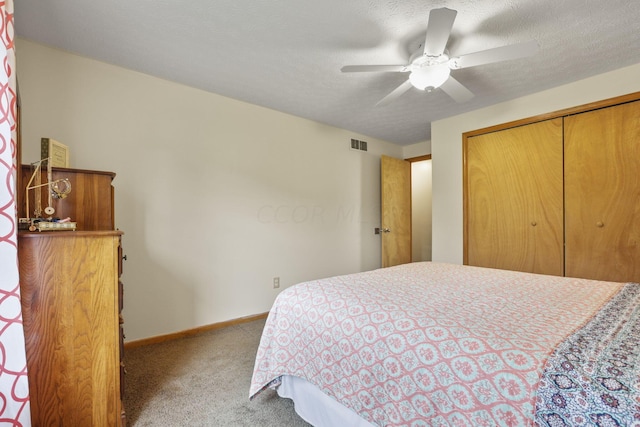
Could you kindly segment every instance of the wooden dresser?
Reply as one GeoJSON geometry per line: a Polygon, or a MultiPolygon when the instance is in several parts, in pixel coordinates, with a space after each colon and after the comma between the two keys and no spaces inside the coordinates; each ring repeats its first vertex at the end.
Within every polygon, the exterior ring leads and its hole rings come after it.
{"type": "MultiPolygon", "coordinates": [[[[54,178],[63,177],[72,181],[72,190],[66,199],[54,200],[57,217],[70,216],[77,224],[77,231],[18,232],[19,268],[32,420],[32,426],[126,426],[126,420],[122,400],[124,385],[122,317],[123,292],[121,280],[123,258],[121,244],[122,232],[114,229],[112,173],[69,169],[56,169],[54,178]]],[[[19,204],[19,216],[24,217],[24,204],[19,204]]]]}

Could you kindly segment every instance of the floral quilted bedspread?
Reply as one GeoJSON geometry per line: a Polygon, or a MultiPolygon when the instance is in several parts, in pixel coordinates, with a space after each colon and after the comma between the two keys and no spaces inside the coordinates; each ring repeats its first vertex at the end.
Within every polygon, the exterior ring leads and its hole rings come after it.
{"type": "Polygon", "coordinates": [[[542,379],[538,390],[536,410],[536,420],[540,425],[559,426],[640,426],[640,284],[627,284],[588,324],[561,343],[546,363],[542,379]]]}
{"type": "Polygon", "coordinates": [[[371,423],[380,426],[450,426],[595,425],[626,425],[640,415],[638,362],[640,293],[637,285],[557,277],[439,263],[422,262],[302,283],[286,289],[278,296],[269,315],[257,354],[250,392],[251,397],[277,382],[282,375],[293,375],[309,381],[371,423]]]}

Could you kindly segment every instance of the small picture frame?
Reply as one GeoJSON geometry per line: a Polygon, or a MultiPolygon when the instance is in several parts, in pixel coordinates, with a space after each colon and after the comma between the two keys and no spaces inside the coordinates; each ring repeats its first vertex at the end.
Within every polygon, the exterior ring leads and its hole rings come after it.
{"type": "Polygon", "coordinates": [[[50,159],[51,165],[53,167],[69,168],[69,147],[51,138],[41,138],[41,159],[50,159]]]}

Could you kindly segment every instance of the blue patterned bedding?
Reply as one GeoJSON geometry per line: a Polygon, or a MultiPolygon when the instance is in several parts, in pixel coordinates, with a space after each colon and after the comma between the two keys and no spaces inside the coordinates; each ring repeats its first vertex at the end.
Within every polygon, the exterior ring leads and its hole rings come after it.
{"type": "Polygon", "coordinates": [[[546,363],[537,396],[535,422],[544,426],[640,426],[640,284],[629,283],[603,307],[592,320],[558,346],[546,363]]]}

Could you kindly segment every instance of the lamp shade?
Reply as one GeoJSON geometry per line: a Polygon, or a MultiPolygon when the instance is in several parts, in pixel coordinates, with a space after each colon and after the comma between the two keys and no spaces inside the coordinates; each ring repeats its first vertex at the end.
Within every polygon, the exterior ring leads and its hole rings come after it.
{"type": "Polygon", "coordinates": [[[450,76],[450,69],[447,63],[439,63],[441,64],[426,65],[426,64],[419,68],[412,71],[409,77],[411,84],[415,87],[421,90],[430,89],[428,90],[434,89],[442,85],[450,76]]]}

